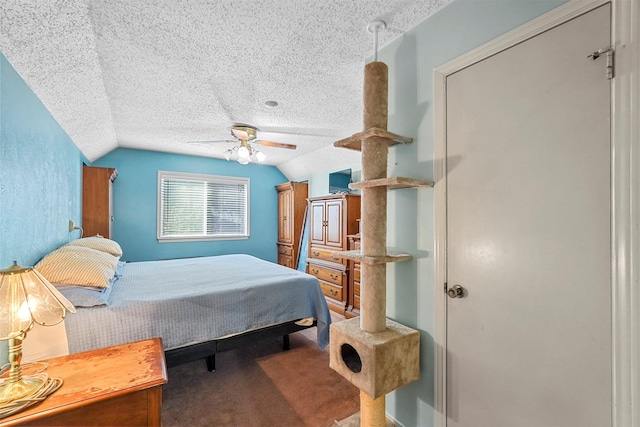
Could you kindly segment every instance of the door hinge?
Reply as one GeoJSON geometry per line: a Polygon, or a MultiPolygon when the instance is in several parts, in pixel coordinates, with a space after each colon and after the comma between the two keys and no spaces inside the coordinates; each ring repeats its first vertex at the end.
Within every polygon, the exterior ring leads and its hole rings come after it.
{"type": "Polygon", "coordinates": [[[588,55],[588,58],[590,58],[594,61],[598,59],[601,55],[606,54],[606,65],[607,77],[610,81],[614,76],[614,49],[610,47],[606,47],[608,48],[603,48],[588,55]]]}

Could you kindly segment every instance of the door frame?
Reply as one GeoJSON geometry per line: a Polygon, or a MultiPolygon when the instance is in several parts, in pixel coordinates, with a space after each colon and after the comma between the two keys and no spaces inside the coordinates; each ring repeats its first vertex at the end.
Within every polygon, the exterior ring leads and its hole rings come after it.
{"type": "Polygon", "coordinates": [[[435,268],[434,277],[435,325],[434,329],[435,353],[434,373],[435,385],[435,426],[446,426],[446,356],[447,298],[445,293],[447,244],[446,239],[446,101],[446,80],[449,75],[607,3],[612,3],[612,39],[615,50],[615,77],[612,81],[611,100],[612,197],[611,202],[612,223],[611,228],[612,374],[612,426],[617,427],[640,425],[640,406],[633,396],[640,396],[640,147],[640,55],[638,47],[640,40],[640,0],[572,0],[483,45],[434,69],[434,200],[435,268]]]}

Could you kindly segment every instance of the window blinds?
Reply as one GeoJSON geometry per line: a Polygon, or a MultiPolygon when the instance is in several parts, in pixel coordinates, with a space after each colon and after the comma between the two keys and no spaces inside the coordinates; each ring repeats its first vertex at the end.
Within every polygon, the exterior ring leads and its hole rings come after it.
{"type": "Polygon", "coordinates": [[[248,179],[242,178],[232,178],[207,175],[199,175],[168,173],[159,173],[159,182],[160,206],[159,213],[159,239],[166,238],[170,239],[181,238],[215,238],[248,237],[248,179]]]}

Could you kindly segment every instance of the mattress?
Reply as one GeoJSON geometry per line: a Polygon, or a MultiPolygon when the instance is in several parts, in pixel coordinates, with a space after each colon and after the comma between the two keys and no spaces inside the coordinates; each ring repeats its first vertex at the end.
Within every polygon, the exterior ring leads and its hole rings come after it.
{"type": "Polygon", "coordinates": [[[78,309],[64,320],[70,354],[153,337],[162,337],[165,350],[177,348],[279,323],[311,318],[317,320],[317,341],[320,348],[325,348],[329,341],[330,314],[319,284],[314,276],[248,255],[236,254],[208,257],[126,263],[118,280],[113,283],[108,305],[78,309]]]}

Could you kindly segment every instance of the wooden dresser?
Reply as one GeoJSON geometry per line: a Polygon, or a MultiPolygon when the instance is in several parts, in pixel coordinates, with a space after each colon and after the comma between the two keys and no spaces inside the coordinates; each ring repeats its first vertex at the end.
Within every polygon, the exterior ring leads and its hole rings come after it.
{"type": "Polygon", "coordinates": [[[113,220],[112,195],[112,185],[117,176],[117,170],[113,168],[93,167],[84,165],[83,170],[82,197],[82,224],[83,232],[85,237],[95,236],[97,234],[107,238],[111,238],[111,228],[113,220]]]}
{"type": "MultiPolygon", "coordinates": [[[[347,309],[344,317],[349,318],[360,316],[360,261],[348,260],[349,284],[347,298],[347,309]]],[[[360,234],[348,235],[348,250],[360,250],[360,234]]]]}
{"type": "Polygon", "coordinates": [[[348,240],[347,236],[358,232],[358,220],[360,216],[360,195],[338,194],[328,196],[308,198],[309,248],[307,262],[307,273],[317,276],[330,309],[344,316],[347,305],[347,298],[349,278],[347,260],[333,256],[333,252],[348,250],[348,240]]]}
{"type": "Polygon", "coordinates": [[[296,269],[298,264],[299,249],[302,233],[305,212],[307,205],[308,187],[308,183],[292,182],[286,182],[275,187],[278,193],[278,239],[277,243],[278,255],[278,264],[296,269]]]}
{"type": "Polygon", "coordinates": [[[63,425],[70,426],[161,426],[162,387],[167,381],[167,374],[161,338],[156,338],[45,360],[49,365],[46,371],[50,377],[60,378],[64,381],[61,387],[42,402],[6,418],[0,419],[0,426],[26,425],[37,426],[63,425]]]}

